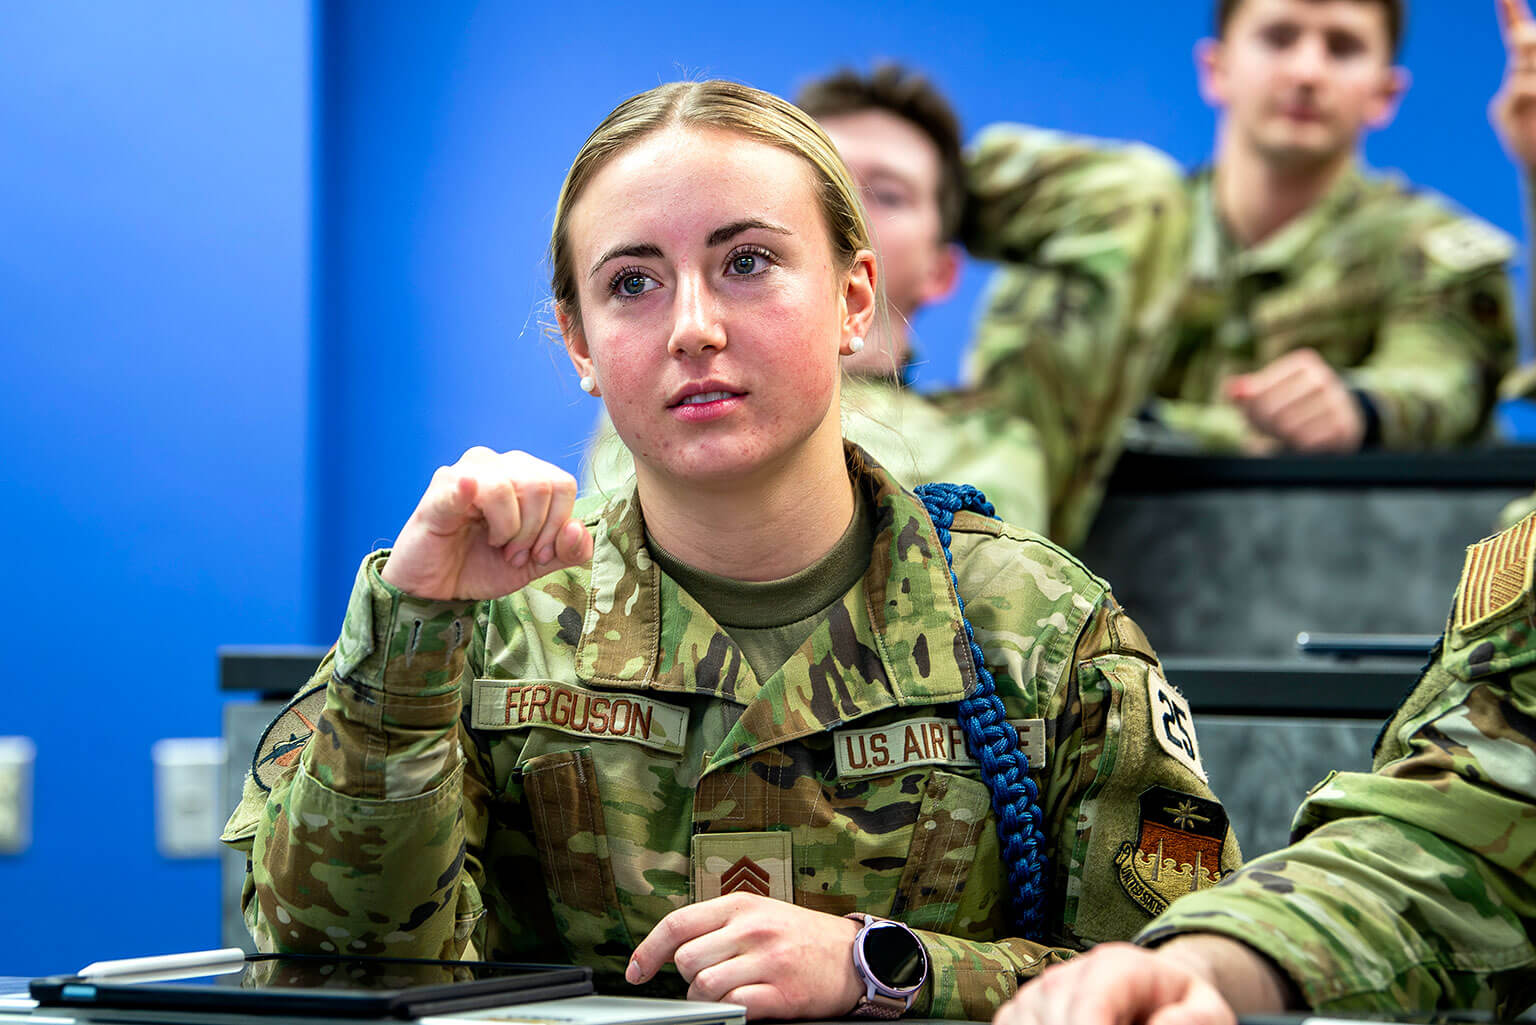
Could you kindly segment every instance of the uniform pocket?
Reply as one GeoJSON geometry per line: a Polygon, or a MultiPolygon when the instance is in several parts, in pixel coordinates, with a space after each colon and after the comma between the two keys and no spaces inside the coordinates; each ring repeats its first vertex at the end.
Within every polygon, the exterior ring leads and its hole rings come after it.
{"type": "Polygon", "coordinates": [[[934,771],[928,780],[890,916],[916,927],[943,932],[953,932],[963,905],[968,919],[979,913],[986,917],[990,909],[979,905],[996,903],[998,864],[996,832],[989,827],[990,793],[984,782],[948,772],[934,771]],[[967,895],[966,887],[972,883],[982,892],[967,895]],[[978,869],[982,878],[972,880],[978,869]]]}
{"type": "Polygon", "coordinates": [[[1268,302],[1255,317],[1254,329],[1257,335],[1256,354],[1261,365],[1299,348],[1313,348],[1332,366],[1347,367],[1357,365],[1368,357],[1374,346],[1386,292],[1373,277],[1364,273],[1360,279],[1326,290],[1294,290],[1268,302]]]}
{"type": "Polygon", "coordinates": [[[562,942],[578,963],[593,964],[593,951],[602,967],[622,972],[633,944],[621,914],[615,883],[608,836],[590,748],[544,754],[529,760],[523,767],[523,786],[542,872],[562,942]]]}

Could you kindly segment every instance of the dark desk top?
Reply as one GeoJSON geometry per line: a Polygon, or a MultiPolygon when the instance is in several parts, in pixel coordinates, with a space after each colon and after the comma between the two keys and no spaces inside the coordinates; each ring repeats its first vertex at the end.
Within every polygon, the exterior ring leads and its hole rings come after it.
{"type": "Polygon", "coordinates": [[[287,701],[312,674],[327,651],[327,647],[308,645],[225,645],[218,649],[220,690],[256,694],[287,701]]]}
{"type": "Polygon", "coordinates": [[[1316,658],[1277,660],[1242,660],[1223,657],[1164,657],[1163,664],[1167,679],[1182,691],[1196,714],[1262,716],[1385,719],[1397,708],[1419,678],[1425,657],[1416,658],[1355,660],[1316,658]]]}
{"type": "Polygon", "coordinates": [[[1528,491],[1536,487],[1536,446],[1487,446],[1430,452],[1371,451],[1339,455],[1283,455],[1259,458],[1136,451],[1123,453],[1110,479],[1108,489],[1111,494],[1144,494],[1224,488],[1294,488],[1323,489],[1396,488],[1468,489],[1511,488],[1528,491]]]}
{"type": "MultiPolygon", "coordinates": [[[[1210,714],[1383,718],[1395,709],[1417,679],[1425,657],[1350,659],[1316,657],[1275,660],[1244,660],[1221,657],[1166,657],[1163,662],[1167,678],[1184,693],[1197,713],[1210,714]]],[[[287,701],[307,679],[328,649],[316,646],[229,646],[220,648],[220,689],[287,701]]]]}

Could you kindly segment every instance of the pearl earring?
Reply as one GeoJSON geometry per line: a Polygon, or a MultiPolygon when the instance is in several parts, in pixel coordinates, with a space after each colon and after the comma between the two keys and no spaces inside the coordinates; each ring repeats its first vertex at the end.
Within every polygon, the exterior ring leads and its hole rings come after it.
{"type": "Polygon", "coordinates": [[[589,394],[595,393],[597,385],[594,378],[589,375],[583,375],[579,380],[579,387],[585,392],[589,394]]]}
{"type": "Polygon", "coordinates": [[[864,339],[859,336],[852,336],[849,342],[849,347],[850,353],[856,354],[863,350],[865,343],[864,339]]]}

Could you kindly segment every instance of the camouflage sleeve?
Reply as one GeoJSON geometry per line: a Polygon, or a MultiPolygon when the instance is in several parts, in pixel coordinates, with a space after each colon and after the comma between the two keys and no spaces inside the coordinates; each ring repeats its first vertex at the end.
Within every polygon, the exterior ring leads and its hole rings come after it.
{"type": "Polygon", "coordinates": [[[1496,529],[1506,529],[1513,526],[1527,516],[1536,511],[1536,492],[1513,500],[1501,509],[1497,517],[1496,524],[1496,529]]]}
{"type": "MultiPolygon", "coordinates": [[[[1154,944],[1182,932],[1228,934],[1261,951],[1290,976],[1310,1006],[1323,1011],[1397,1012],[1480,1007],[1513,1014],[1536,997],[1536,951],[1530,930],[1536,921],[1536,647],[1529,553],[1536,520],[1529,519],[1501,539],[1525,540],[1524,591],[1488,629],[1465,635],[1456,627],[1379,740],[1373,773],[1332,773],[1307,796],[1293,825],[1293,845],[1246,865],[1215,892],[1190,895],[1138,938],[1154,944]]],[[[1491,593],[1502,602],[1519,587],[1521,563],[1506,563],[1502,582],[1493,574],[1491,593]]],[[[1466,609],[1464,580],[1455,615],[1466,609]]]]}
{"type": "Polygon", "coordinates": [[[1269,437],[1257,431],[1237,407],[1223,402],[1209,402],[1161,397],[1154,397],[1146,404],[1153,423],[1159,430],[1158,440],[1186,443],[1189,451],[1204,454],[1236,454],[1246,452],[1250,444],[1264,441],[1269,437]]]}
{"type": "Polygon", "coordinates": [[[483,817],[466,813],[465,791],[474,785],[473,772],[467,777],[459,730],[461,680],[474,627],[474,603],[419,602],[384,583],[377,573],[386,553],[375,553],[360,570],[337,648],[315,677],[327,686],[324,713],[294,770],[275,782],[255,827],[246,918],[260,950],[438,957],[473,956],[469,935],[480,913],[477,849],[484,837],[468,835],[483,817]]]}
{"type": "Polygon", "coordinates": [[[1441,223],[1425,232],[1409,252],[1399,287],[1390,294],[1372,353],[1358,366],[1344,372],[1348,383],[1369,397],[1379,419],[1379,442],[1387,448],[1418,448],[1459,444],[1475,439],[1487,424],[1500,379],[1514,364],[1517,348],[1511,285],[1505,268],[1513,247],[1504,234],[1472,217],[1441,223]]]}
{"type": "Polygon", "coordinates": [[[964,237],[973,254],[1005,264],[993,278],[967,361],[966,382],[975,403],[1022,417],[1035,425],[1045,457],[1051,508],[1049,536],[1070,547],[1082,539],[1099,503],[1106,478],[1122,446],[1124,421],[1140,407],[1166,354],[1168,325],[1181,287],[1189,229],[1188,202],[1177,168],[1163,155],[1143,145],[1114,145],[1018,126],[997,126],[982,133],[968,158],[970,191],[964,237]]]}
{"type": "Polygon", "coordinates": [[[1194,890],[1210,888],[1242,862],[1239,845],[1218,798],[1209,789],[1189,704],[1165,677],[1153,649],[1140,629],[1109,595],[1082,634],[1074,661],[1074,679],[1055,715],[1058,753],[1049,788],[1053,803],[1046,813],[1061,836],[1073,838],[1057,869],[1065,874],[1064,928],[1075,946],[1130,938],[1174,900],[1194,890]]]}
{"type": "Polygon", "coordinates": [[[1129,939],[1173,899],[1195,887],[1210,887],[1242,859],[1221,806],[1206,784],[1186,703],[1164,680],[1146,637],[1106,593],[1073,641],[1066,678],[1054,687],[1044,709],[1048,754],[1040,794],[1049,854],[1048,932],[1041,942],[1012,938],[985,943],[945,934],[919,932],[932,962],[931,1004],[913,1009],[924,1016],[985,1019],[1026,980],[1096,942],[1129,939]],[[1169,742],[1160,743],[1153,729],[1168,729],[1169,742]],[[1156,695],[1166,691],[1171,701],[1162,703],[1156,695]]]}
{"type": "Polygon", "coordinates": [[[1047,529],[1043,461],[1036,433],[1029,423],[996,410],[970,408],[969,403],[954,403],[948,395],[923,395],[900,386],[869,379],[849,378],[843,388],[843,432],[846,439],[859,445],[907,488],[933,481],[964,483],[979,488],[994,505],[998,516],[1011,524],[1042,533],[1047,529]]]}

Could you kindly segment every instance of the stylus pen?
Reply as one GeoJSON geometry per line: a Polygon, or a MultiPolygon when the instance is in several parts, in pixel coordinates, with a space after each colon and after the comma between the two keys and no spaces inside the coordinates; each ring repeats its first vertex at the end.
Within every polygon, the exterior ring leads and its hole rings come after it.
{"type": "Polygon", "coordinates": [[[85,978],[105,978],[189,969],[210,968],[228,965],[233,966],[242,964],[247,956],[242,948],[223,948],[215,950],[194,951],[162,955],[93,962],[78,971],[77,976],[85,978]]]}

